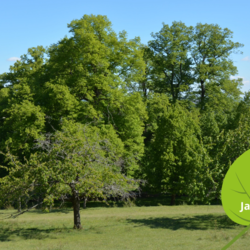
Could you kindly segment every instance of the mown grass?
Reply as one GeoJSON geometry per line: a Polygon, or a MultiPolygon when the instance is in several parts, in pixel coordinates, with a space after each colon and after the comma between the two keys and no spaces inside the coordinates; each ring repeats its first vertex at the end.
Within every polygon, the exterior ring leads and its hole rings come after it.
{"type": "MultiPolygon", "coordinates": [[[[144,249],[193,250],[220,249],[224,246],[245,227],[233,223],[225,214],[221,205],[203,206],[188,206],[184,205],[182,206],[114,207],[109,208],[105,207],[94,207],[81,210],[82,230],[73,230],[73,212],[71,208],[53,209],[50,213],[46,213],[39,210],[33,210],[15,219],[0,220],[0,249],[31,250],[49,249],[53,250],[60,249],[74,250],[81,249],[121,250],[144,249]]],[[[250,237],[250,233],[247,232],[228,249],[249,249],[250,237]]],[[[3,218],[8,214],[15,212],[17,210],[0,210],[0,217],[3,218]]]]}

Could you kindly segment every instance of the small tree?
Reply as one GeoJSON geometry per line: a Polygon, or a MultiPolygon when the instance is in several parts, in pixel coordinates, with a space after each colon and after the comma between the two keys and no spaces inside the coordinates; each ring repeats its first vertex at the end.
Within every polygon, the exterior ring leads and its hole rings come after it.
{"type": "Polygon", "coordinates": [[[100,197],[105,199],[109,196],[116,196],[127,197],[131,195],[136,188],[138,188],[139,181],[128,178],[121,173],[121,163],[125,160],[121,158],[123,151],[123,143],[117,136],[114,130],[111,126],[107,126],[100,128],[88,125],[83,125],[75,123],[71,121],[63,120],[62,131],[57,131],[53,134],[48,134],[42,135],[36,144],[37,152],[31,155],[29,159],[25,159],[26,163],[22,164],[17,157],[8,152],[5,156],[9,161],[10,168],[0,166],[9,170],[9,175],[0,179],[0,189],[1,203],[10,202],[23,195],[29,195],[30,199],[38,192],[44,196],[43,202],[47,205],[52,205],[55,199],[71,200],[74,210],[74,228],[81,229],[80,212],[80,201],[88,197],[100,197]]]}

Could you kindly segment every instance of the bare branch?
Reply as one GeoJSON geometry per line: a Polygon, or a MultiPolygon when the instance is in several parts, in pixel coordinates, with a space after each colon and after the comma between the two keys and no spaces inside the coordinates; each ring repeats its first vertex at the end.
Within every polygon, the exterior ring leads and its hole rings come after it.
{"type": "Polygon", "coordinates": [[[39,205],[43,204],[45,202],[41,202],[37,204],[32,207],[25,210],[21,212],[19,212],[16,214],[12,214],[8,217],[1,219],[2,220],[11,218],[15,218],[20,215],[25,213],[26,212],[27,212],[36,207],[39,205]]]}

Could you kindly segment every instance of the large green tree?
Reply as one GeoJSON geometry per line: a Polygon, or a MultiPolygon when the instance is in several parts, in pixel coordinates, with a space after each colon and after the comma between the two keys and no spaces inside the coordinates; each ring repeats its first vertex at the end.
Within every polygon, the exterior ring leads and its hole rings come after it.
{"type": "MultiPolygon", "coordinates": [[[[54,199],[71,200],[74,211],[74,228],[81,229],[80,210],[80,200],[90,197],[97,197],[106,198],[110,196],[129,196],[129,192],[134,190],[139,187],[137,181],[127,177],[121,173],[121,162],[126,159],[122,158],[124,148],[122,142],[118,137],[112,126],[108,125],[104,126],[100,129],[95,126],[79,124],[65,119],[62,123],[62,131],[57,131],[52,135],[41,136],[36,145],[40,150],[30,156],[30,159],[23,164],[13,155],[9,152],[5,155],[9,162],[10,168],[3,167],[8,170],[9,174],[0,180],[0,199],[1,205],[5,204],[25,195],[32,199],[34,194],[38,193],[44,197],[43,202],[48,205],[53,204],[54,199]]],[[[15,215],[14,217],[23,213],[24,211],[15,215]]]]}
{"type": "Polygon", "coordinates": [[[216,161],[219,155],[218,153],[212,158],[209,154],[209,149],[212,143],[208,141],[203,144],[203,137],[201,131],[199,117],[199,113],[197,109],[190,111],[181,105],[177,100],[175,104],[169,103],[168,97],[163,94],[155,94],[153,98],[148,103],[149,116],[147,129],[151,134],[151,140],[146,141],[145,157],[142,160],[142,177],[148,181],[148,186],[152,191],[172,194],[172,199],[171,204],[174,205],[176,195],[188,195],[188,202],[192,203],[199,201],[206,203],[213,199],[215,190],[217,184],[213,179],[220,170],[216,161]],[[214,162],[214,167],[210,168],[212,162],[214,162]]]}
{"type": "MultiPolygon", "coordinates": [[[[46,118],[42,108],[37,105],[34,97],[36,94],[32,87],[34,82],[38,81],[39,70],[46,61],[44,57],[46,51],[41,45],[36,48],[29,48],[27,54],[22,56],[20,61],[15,62],[14,66],[10,66],[10,72],[2,74],[0,77],[1,84],[0,95],[0,131],[1,139],[0,144],[1,150],[5,150],[5,143],[13,141],[12,148],[11,146],[11,151],[21,157],[26,151],[26,156],[39,132],[46,126],[46,118]]],[[[3,158],[1,157],[1,161],[3,164],[3,158]]]]}
{"type": "Polygon", "coordinates": [[[237,70],[229,56],[244,44],[236,43],[228,38],[232,38],[232,32],[228,28],[223,29],[216,25],[203,24],[199,23],[194,27],[187,27],[183,22],[173,22],[171,26],[164,24],[161,30],[157,33],[151,36],[155,39],[148,42],[148,47],[151,53],[148,53],[150,59],[153,63],[152,70],[147,74],[155,76],[154,82],[151,88],[154,92],[167,94],[172,104],[177,100],[185,100],[188,105],[194,103],[202,111],[210,107],[230,110],[234,104],[240,100],[240,87],[243,85],[241,79],[231,81],[230,76],[237,75],[237,70]]]}
{"type": "Polygon", "coordinates": [[[160,93],[169,93],[171,96],[170,100],[173,104],[177,100],[182,100],[184,92],[188,90],[191,83],[193,83],[191,68],[192,61],[187,57],[191,46],[192,34],[192,26],[190,27],[185,26],[185,24],[181,22],[174,22],[170,28],[167,24],[163,24],[163,28],[159,32],[155,34],[151,34],[154,39],[148,42],[148,48],[152,51],[151,55],[151,59],[154,64],[154,70],[151,72],[155,74],[160,73],[162,77],[155,80],[154,85],[154,91],[160,93]]]}
{"type": "Polygon", "coordinates": [[[237,99],[239,99],[241,93],[239,89],[241,86],[241,80],[230,80],[230,76],[234,76],[238,73],[237,68],[233,65],[233,61],[229,57],[231,53],[244,45],[237,42],[236,43],[231,40],[233,32],[226,28],[222,29],[218,25],[210,24],[212,25],[198,23],[193,32],[193,44],[190,53],[193,63],[193,69],[192,69],[195,80],[194,84],[199,90],[192,92],[191,96],[192,100],[194,98],[196,103],[201,110],[205,110],[206,104],[210,102],[212,96],[216,96],[216,105],[222,106],[225,105],[225,101],[226,97],[237,99]]]}
{"type": "Polygon", "coordinates": [[[72,35],[70,38],[65,37],[58,42],[45,49],[41,46],[29,49],[27,55],[21,56],[21,61],[16,62],[9,73],[1,74],[1,86],[7,86],[1,89],[0,98],[0,115],[6,119],[1,121],[0,131],[4,136],[2,142],[2,150],[5,150],[5,142],[13,141],[11,152],[15,153],[19,150],[19,155],[25,152],[27,158],[31,152],[32,145],[35,141],[40,131],[53,133],[54,129],[61,130],[61,118],[68,118],[83,124],[94,121],[96,126],[104,124],[109,124],[113,126],[125,145],[125,153],[131,161],[124,162],[124,172],[131,175],[138,164],[132,160],[134,153],[139,159],[143,152],[143,140],[141,136],[143,131],[143,121],[147,116],[145,107],[139,94],[128,92],[129,86],[132,82],[139,81],[143,75],[145,64],[143,60],[143,53],[140,48],[140,39],[127,40],[125,30],[117,35],[111,28],[111,23],[106,16],[84,15],[81,19],[72,21],[68,26],[72,35]],[[24,116],[23,122],[19,122],[18,116],[24,116]]]}

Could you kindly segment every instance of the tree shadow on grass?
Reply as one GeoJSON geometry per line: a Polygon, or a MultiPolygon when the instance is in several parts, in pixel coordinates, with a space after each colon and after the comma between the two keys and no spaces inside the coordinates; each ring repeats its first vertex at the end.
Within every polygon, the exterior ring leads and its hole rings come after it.
{"type": "Polygon", "coordinates": [[[220,229],[232,229],[239,226],[239,225],[235,223],[231,220],[225,215],[194,215],[196,216],[184,217],[162,217],[143,219],[127,219],[128,222],[134,223],[138,225],[138,227],[143,226],[147,226],[151,228],[163,228],[173,230],[183,229],[192,230],[197,230],[220,229]]]}
{"type": "Polygon", "coordinates": [[[48,235],[50,230],[40,230],[36,228],[21,229],[17,229],[5,228],[6,229],[1,229],[0,236],[0,242],[7,241],[11,241],[11,237],[16,236],[26,240],[31,239],[39,239],[41,240],[46,238],[50,236],[48,235]]]}
{"type": "Polygon", "coordinates": [[[0,242],[7,241],[12,241],[12,239],[10,238],[16,237],[20,237],[20,238],[25,240],[34,239],[42,240],[46,238],[54,239],[58,238],[52,235],[58,233],[63,233],[71,231],[69,230],[71,229],[61,228],[44,229],[32,228],[25,228],[27,229],[21,228],[14,228],[10,226],[11,227],[4,228],[0,228],[0,242]]]}

